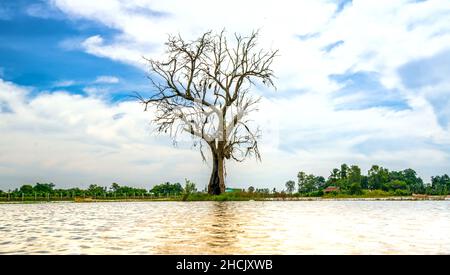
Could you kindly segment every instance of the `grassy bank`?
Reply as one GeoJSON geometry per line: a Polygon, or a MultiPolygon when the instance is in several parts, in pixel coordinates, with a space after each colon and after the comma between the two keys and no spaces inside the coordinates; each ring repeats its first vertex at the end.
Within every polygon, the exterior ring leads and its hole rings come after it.
{"type": "Polygon", "coordinates": [[[269,195],[265,194],[242,192],[225,193],[215,196],[203,193],[192,194],[185,199],[187,201],[252,201],[250,200],[259,201],[302,201],[325,200],[390,200],[394,201],[401,200],[441,200],[450,199],[445,196],[428,196],[424,195],[416,196],[410,195],[404,196],[400,196],[392,193],[377,190],[373,191],[368,191],[358,195],[353,195],[341,193],[327,194],[320,196],[306,196],[299,194],[284,194],[282,193],[269,195]]]}
{"type": "Polygon", "coordinates": [[[241,192],[236,192],[224,193],[220,195],[212,195],[205,193],[195,193],[187,195],[172,196],[166,197],[146,197],[124,198],[105,198],[81,197],[62,199],[37,200],[35,201],[31,198],[26,198],[18,200],[0,201],[0,203],[23,203],[27,204],[34,203],[57,202],[74,202],[78,203],[101,202],[132,202],[185,201],[314,201],[345,200],[349,200],[353,201],[358,200],[364,201],[371,200],[395,201],[404,200],[412,201],[419,200],[449,200],[449,196],[428,196],[424,195],[414,196],[399,196],[392,193],[377,190],[372,191],[367,191],[357,195],[353,195],[341,193],[331,193],[320,196],[306,196],[299,194],[288,194],[282,193],[272,194],[241,192]]]}

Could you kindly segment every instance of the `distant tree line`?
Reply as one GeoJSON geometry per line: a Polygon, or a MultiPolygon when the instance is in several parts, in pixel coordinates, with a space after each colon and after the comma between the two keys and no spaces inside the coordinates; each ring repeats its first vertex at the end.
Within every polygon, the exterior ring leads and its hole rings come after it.
{"type": "MultiPolygon", "coordinates": [[[[303,171],[298,172],[296,181],[290,180],[285,183],[285,190],[278,192],[275,187],[271,190],[267,188],[260,189],[250,186],[246,192],[239,189],[241,194],[246,194],[250,196],[264,197],[284,195],[309,196],[322,196],[327,193],[334,194],[362,195],[367,193],[379,191],[389,195],[405,196],[413,194],[440,195],[450,195],[450,177],[446,174],[431,177],[431,182],[425,183],[412,168],[399,171],[390,171],[386,168],[374,164],[366,174],[362,174],[360,166],[343,164],[338,168],[332,169],[328,177],[319,176],[308,174],[303,171]]],[[[179,183],[173,183],[167,182],[153,186],[150,190],[125,186],[113,183],[109,188],[93,184],[86,189],[79,188],[59,189],[52,183],[37,183],[33,186],[28,184],[7,192],[0,190],[0,198],[16,199],[23,198],[53,198],[97,197],[112,198],[117,197],[121,198],[142,197],[162,197],[179,196],[185,200],[189,195],[203,193],[197,191],[195,183],[186,179],[184,186],[179,183]]]]}
{"type": "Polygon", "coordinates": [[[366,189],[371,191],[379,190],[397,195],[426,194],[429,195],[448,195],[450,192],[450,178],[447,174],[440,176],[433,176],[430,183],[424,183],[413,169],[407,169],[400,171],[390,171],[386,168],[374,164],[368,171],[366,175],[362,175],[361,168],[356,165],[341,164],[340,168],[333,168],[326,180],[323,176],[317,176],[300,171],[297,175],[297,182],[290,180],[286,182],[285,186],[288,193],[294,193],[296,190],[299,194],[315,196],[322,196],[328,187],[335,187],[333,192],[340,192],[345,194],[356,195],[363,194],[366,189]]]}
{"type": "Polygon", "coordinates": [[[26,184],[17,189],[6,191],[0,190],[0,197],[18,198],[23,197],[59,197],[63,198],[86,197],[144,197],[154,196],[158,197],[163,196],[177,196],[185,194],[185,193],[190,194],[197,191],[195,184],[187,179],[184,187],[179,183],[173,183],[168,182],[154,186],[149,190],[142,188],[137,188],[126,186],[122,186],[114,182],[109,188],[93,184],[86,189],[78,188],[71,188],[65,189],[55,188],[55,184],[51,183],[37,183],[34,185],[26,184]]]}

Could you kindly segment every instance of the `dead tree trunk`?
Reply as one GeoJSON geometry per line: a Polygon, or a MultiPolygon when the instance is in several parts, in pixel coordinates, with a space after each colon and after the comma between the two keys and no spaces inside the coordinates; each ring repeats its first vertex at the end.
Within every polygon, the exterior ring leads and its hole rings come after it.
{"type": "Polygon", "coordinates": [[[210,144],[211,151],[212,155],[212,170],[209,182],[208,189],[208,193],[212,195],[219,195],[225,191],[225,183],[224,178],[225,180],[224,169],[224,158],[223,149],[220,145],[216,147],[215,144],[210,144]]]}

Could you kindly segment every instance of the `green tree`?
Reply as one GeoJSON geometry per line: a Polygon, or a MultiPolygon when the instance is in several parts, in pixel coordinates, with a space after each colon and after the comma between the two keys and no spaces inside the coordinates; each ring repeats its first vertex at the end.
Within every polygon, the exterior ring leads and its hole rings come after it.
{"type": "Polygon", "coordinates": [[[399,180],[393,180],[386,184],[387,189],[392,191],[399,190],[405,190],[407,189],[407,185],[406,182],[399,180]]]}
{"type": "Polygon", "coordinates": [[[53,183],[36,183],[34,187],[33,186],[33,191],[37,193],[53,193],[53,190],[55,186],[53,183]]]}
{"type": "Polygon", "coordinates": [[[86,192],[86,191],[79,188],[69,188],[71,189],[67,189],[66,192],[66,193],[70,195],[69,196],[73,197],[74,196],[83,196],[86,192]]]}
{"type": "Polygon", "coordinates": [[[320,176],[318,176],[314,178],[315,189],[317,190],[321,190],[325,189],[326,185],[326,181],[324,177],[320,176]]]}
{"type": "Polygon", "coordinates": [[[315,189],[315,176],[311,174],[305,177],[304,183],[301,187],[301,191],[302,193],[306,193],[313,192],[315,189]]]}
{"type": "Polygon", "coordinates": [[[361,178],[361,188],[364,189],[369,189],[368,180],[368,176],[364,175],[362,175],[361,178]]]}
{"type": "Polygon", "coordinates": [[[348,180],[350,184],[357,183],[360,185],[361,183],[361,169],[356,165],[352,165],[348,171],[348,180]]]}
{"type": "Polygon", "coordinates": [[[256,191],[254,192],[267,195],[270,194],[270,190],[267,188],[263,188],[261,189],[256,189],[256,191]]]}
{"type": "Polygon", "coordinates": [[[340,174],[340,179],[346,179],[347,177],[348,169],[349,169],[348,165],[344,163],[344,164],[341,165],[340,174]]]}
{"type": "Polygon", "coordinates": [[[341,191],[345,191],[344,192],[349,189],[350,184],[349,183],[348,179],[340,179],[336,182],[335,186],[339,187],[341,191]]]}
{"type": "Polygon", "coordinates": [[[389,171],[386,169],[377,165],[373,165],[369,171],[368,174],[368,185],[369,189],[374,190],[379,189],[383,189],[385,184],[388,183],[389,179],[389,171]]]}
{"type": "Polygon", "coordinates": [[[286,187],[287,192],[290,194],[292,194],[295,189],[295,182],[291,180],[287,181],[285,185],[286,187]]]}
{"type": "Polygon", "coordinates": [[[330,185],[336,185],[337,182],[340,178],[340,173],[339,169],[335,168],[331,171],[329,178],[328,179],[329,186],[330,185]]]}
{"type": "Polygon", "coordinates": [[[189,194],[196,192],[197,192],[196,184],[193,182],[187,179],[185,179],[185,182],[184,193],[189,194]]]}
{"type": "Polygon", "coordinates": [[[106,191],[106,187],[99,186],[94,184],[91,184],[87,190],[87,193],[92,196],[96,196],[104,194],[106,191]]]}
{"type": "Polygon", "coordinates": [[[446,173],[445,175],[439,176],[435,176],[431,178],[431,190],[432,194],[439,195],[446,195],[449,193],[450,187],[450,178],[446,173]]]}
{"type": "Polygon", "coordinates": [[[179,194],[183,193],[183,189],[180,183],[176,183],[172,184],[170,182],[166,182],[166,183],[158,185],[156,185],[149,191],[152,193],[156,195],[165,195],[163,196],[172,195],[181,195],[179,194]]]}
{"type": "Polygon", "coordinates": [[[346,190],[351,194],[361,194],[362,192],[361,181],[362,179],[361,170],[357,165],[353,165],[348,169],[347,186],[345,186],[344,190],[346,190]]]}
{"type": "Polygon", "coordinates": [[[248,189],[248,192],[251,193],[255,192],[255,188],[252,186],[251,185],[248,189]]]}
{"type": "Polygon", "coordinates": [[[197,192],[197,189],[195,183],[187,179],[185,179],[185,185],[183,195],[182,201],[186,201],[190,194],[197,192]]]}
{"type": "Polygon", "coordinates": [[[412,169],[406,169],[402,171],[403,177],[402,181],[403,180],[406,184],[408,190],[414,193],[424,193],[425,189],[425,187],[423,181],[420,177],[418,177],[416,172],[412,169]]]}
{"type": "Polygon", "coordinates": [[[116,183],[112,183],[111,187],[109,188],[114,192],[115,192],[119,191],[120,187],[120,185],[116,183]]]}
{"type": "Polygon", "coordinates": [[[303,172],[299,172],[298,176],[299,182],[298,181],[299,189],[299,193],[308,193],[320,190],[324,188],[326,184],[325,182],[325,178],[321,176],[316,176],[312,174],[307,175],[303,172]]]}
{"type": "Polygon", "coordinates": [[[360,183],[356,182],[352,182],[354,183],[351,183],[348,189],[348,192],[353,195],[359,195],[363,193],[362,190],[363,190],[360,183]]]}
{"type": "Polygon", "coordinates": [[[33,186],[31,185],[22,185],[20,188],[20,192],[25,194],[28,195],[33,193],[33,186]]]}
{"type": "Polygon", "coordinates": [[[342,164],[340,170],[339,169],[335,169],[335,171],[339,173],[337,179],[332,185],[339,187],[341,191],[347,192],[349,190],[350,186],[349,179],[348,179],[350,171],[350,169],[346,163],[342,164]]]}
{"type": "Polygon", "coordinates": [[[305,184],[306,186],[306,180],[307,176],[305,172],[301,171],[297,173],[298,183],[297,181],[298,185],[298,192],[301,193],[302,193],[302,189],[303,191],[305,184]]]}

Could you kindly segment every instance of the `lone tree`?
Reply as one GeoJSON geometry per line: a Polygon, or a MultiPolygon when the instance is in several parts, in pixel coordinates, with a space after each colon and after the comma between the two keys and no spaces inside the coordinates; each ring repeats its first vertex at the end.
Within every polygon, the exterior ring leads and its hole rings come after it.
{"type": "Polygon", "coordinates": [[[271,66],[277,51],[258,49],[257,44],[258,33],[254,32],[249,36],[235,35],[231,46],[223,30],[219,35],[208,31],[195,41],[186,41],[179,36],[170,36],[166,43],[167,51],[163,60],[146,59],[149,64],[150,72],[148,77],[156,91],[154,95],[149,98],[138,97],[145,106],[145,112],[150,105],[156,114],[153,120],[158,132],[169,133],[175,142],[180,133],[185,132],[193,137],[194,146],[198,147],[204,161],[206,161],[204,149],[209,147],[212,157],[212,171],[208,187],[208,193],[218,195],[225,191],[225,159],[241,162],[249,156],[253,156],[260,161],[260,155],[257,142],[260,135],[259,127],[252,128],[250,124],[249,113],[255,111],[260,98],[249,95],[250,90],[256,83],[261,83],[269,87],[275,87],[273,81],[274,76],[271,66]]]}

